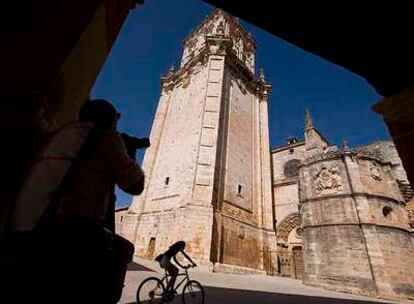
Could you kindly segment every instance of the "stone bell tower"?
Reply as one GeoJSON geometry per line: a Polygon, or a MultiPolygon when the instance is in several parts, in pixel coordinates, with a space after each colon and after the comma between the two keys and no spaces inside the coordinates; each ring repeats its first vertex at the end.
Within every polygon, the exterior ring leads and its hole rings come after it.
{"type": "Polygon", "coordinates": [[[263,72],[255,77],[255,45],[252,37],[244,31],[235,18],[217,9],[201,23],[185,40],[181,63],[178,69],[171,68],[161,79],[162,90],[150,137],[152,145],[146,152],[143,165],[146,175],[146,186],[142,195],[134,198],[120,232],[135,243],[137,256],[151,258],[177,240],[184,240],[187,244],[187,251],[201,264],[212,266],[219,271],[235,271],[244,272],[265,271],[271,269],[274,262],[271,253],[276,242],[273,222],[267,103],[271,86],[266,83],[263,72]]]}

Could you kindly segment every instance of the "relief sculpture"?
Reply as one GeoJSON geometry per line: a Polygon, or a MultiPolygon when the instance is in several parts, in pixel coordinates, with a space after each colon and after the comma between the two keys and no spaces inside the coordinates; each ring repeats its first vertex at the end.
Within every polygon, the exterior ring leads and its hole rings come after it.
{"type": "Polygon", "coordinates": [[[331,166],[328,170],[328,167],[324,166],[317,170],[313,177],[314,183],[314,188],[315,192],[319,195],[324,194],[332,194],[342,190],[343,188],[341,178],[339,172],[338,166],[331,166]]]}

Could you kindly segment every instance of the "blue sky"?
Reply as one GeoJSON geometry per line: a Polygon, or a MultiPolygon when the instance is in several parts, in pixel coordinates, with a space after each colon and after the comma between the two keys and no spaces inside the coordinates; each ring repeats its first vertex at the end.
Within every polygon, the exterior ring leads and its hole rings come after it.
{"type": "MultiPolygon", "coordinates": [[[[263,68],[267,79],[273,86],[269,107],[270,138],[271,148],[284,143],[289,135],[303,138],[303,108],[308,107],[314,119],[315,125],[330,142],[340,145],[345,137],[351,146],[366,144],[376,140],[389,139],[389,134],[380,116],[373,112],[371,106],[381,98],[365,80],[342,68],[304,51],[245,22],[241,21],[242,26],[254,36],[257,46],[256,69],[263,68]]],[[[160,92],[160,75],[165,73],[173,61],[178,65],[182,52],[182,42],[189,32],[198,25],[214,9],[202,1],[186,0],[151,0],[131,12],[95,84],[91,94],[93,98],[105,98],[112,101],[122,114],[119,130],[141,137],[149,135],[160,92]]],[[[132,198],[117,190],[118,206],[127,205],[132,198]]],[[[141,151],[137,156],[140,163],[144,155],[141,151]]]]}

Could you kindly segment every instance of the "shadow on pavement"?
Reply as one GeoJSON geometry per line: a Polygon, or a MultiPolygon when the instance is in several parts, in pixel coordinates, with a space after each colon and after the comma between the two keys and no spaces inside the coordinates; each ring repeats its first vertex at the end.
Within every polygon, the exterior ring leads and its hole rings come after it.
{"type": "Polygon", "coordinates": [[[130,271],[142,271],[155,272],[155,271],[149,268],[134,262],[130,262],[127,266],[127,270],[130,271]]]}
{"type": "MultiPolygon", "coordinates": [[[[350,299],[343,299],[323,297],[314,296],[298,295],[287,294],[256,291],[235,289],[231,289],[215,287],[210,287],[204,287],[205,293],[205,304],[231,303],[244,304],[300,304],[368,304],[381,303],[375,301],[375,299],[369,301],[350,299]]],[[[181,303],[181,294],[178,294],[173,301],[169,303],[176,304],[181,303]]],[[[149,304],[149,301],[139,303],[142,304],[149,304]]],[[[130,302],[126,304],[134,304],[137,302],[130,302]]]]}

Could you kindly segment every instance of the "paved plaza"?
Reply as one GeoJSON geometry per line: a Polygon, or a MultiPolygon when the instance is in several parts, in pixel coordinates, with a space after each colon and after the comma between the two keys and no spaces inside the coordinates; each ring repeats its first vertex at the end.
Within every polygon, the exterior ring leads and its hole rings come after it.
{"type": "MultiPolygon", "coordinates": [[[[261,275],[236,275],[217,273],[213,273],[196,269],[190,269],[190,278],[200,281],[204,287],[206,296],[206,304],[211,304],[224,303],[229,304],[233,303],[242,304],[288,304],[299,304],[303,303],[310,304],[329,304],[331,303],[339,304],[394,303],[387,301],[329,291],[323,289],[306,286],[301,283],[301,281],[289,278],[273,277],[261,275]]],[[[135,295],[138,285],[146,278],[152,276],[162,277],[163,273],[155,262],[140,259],[130,265],[125,283],[126,285],[120,303],[125,304],[135,303],[135,295]]],[[[181,297],[176,297],[173,303],[181,303],[181,297]]]]}

